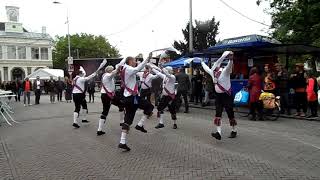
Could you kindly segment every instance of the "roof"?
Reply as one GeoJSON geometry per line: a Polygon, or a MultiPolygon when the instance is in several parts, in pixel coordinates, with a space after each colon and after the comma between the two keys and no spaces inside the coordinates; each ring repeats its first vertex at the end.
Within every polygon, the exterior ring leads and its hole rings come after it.
{"type": "Polygon", "coordinates": [[[60,69],[54,69],[42,68],[44,69],[40,69],[27,76],[28,78],[32,80],[32,79],[36,79],[37,76],[41,77],[39,78],[42,79],[50,79],[51,75],[54,79],[58,79],[58,77],[64,77],[64,71],[60,69]]]}
{"type": "MultiPolygon", "coordinates": [[[[4,22],[0,22],[0,31],[5,31],[5,23],[4,22]]],[[[23,30],[24,32],[28,32],[24,27],[23,30]]]]}
{"type": "Polygon", "coordinates": [[[36,33],[28,32],[20,33],[16,33],[10,32],[0,31],[0,37],[9,37],[16,38],[31,39],[48,40],[52,41],[53,40],[49,34],[36,33]]]}
{"type": "Polygon", "coordinates": [[[236,52],[246,52],[252,54],[286,54],[291,55],[316,54],[320,54],[320,48],[313,46],[301,44],[282,44],[278,41],[269,37],[258,35],[247,35],[249,36],[244,36],[226,39],[218,43],[214,46],[210,47],[202,53],[209,54],[220,54],[228,50],[236,52]]]}

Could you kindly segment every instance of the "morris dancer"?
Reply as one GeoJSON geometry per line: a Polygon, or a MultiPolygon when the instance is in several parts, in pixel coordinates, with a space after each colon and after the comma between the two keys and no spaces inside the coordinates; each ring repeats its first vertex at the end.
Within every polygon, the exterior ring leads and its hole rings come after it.
{"type": "Polygon", "coordinates": [[[140,98],[148,100],[151,104],[151,96],[152,80],[157,78],[159,76],[151,74],[150,71],[151,71],[149,67],[147,66],[145,66],[145,71],[142,73],[140,73],[138,74],[140,78],[141,85],[140,94],[140,98]]]}
{"type": "Polygon", "coordinates": [[[167,67],[162,69],[162,73],[160,72],[161,70],[154,66],[153,65],[152,71],[156,74],[163,79],[163,85],[162,96],[160,100],[159,104],[157,107],[157,111],[158,109],[157,115],[159,122],[159,124],[154,128],[158,129],[164,127],[163,112],[166,107],[168,107],[171,114],[171,117],[173,121],[173,129],[177,129],[176,119],[177,121],[176,112],[176,108],[175,89],[175,83],[176,79],[174,75],[173,76],[173,71],[172,67],[167,67]]]}
{"type": "Polygon", "coordinates": [[[91,79],[96,76],[97,72],[106,64],[106,60],[104,60],[101,64],[97,71],[87,77],[85,77],[86,75],[86,73],[84,69],[80,66],[79,74],[73,79],[73,92],[72,90],[74,105],[75,103],[75,108],[73,118],[73,126],[76,128],[80,128],[80,125],[79,127],[78,123],[79,114],[81,106],[82,106],[82,123],[86,123],[90,122],[86,119],[86,114],[88,113],[87,104],[85,97],[84,86],[85,86],[85,82],[91,79]]]}
{"type": "Polygon", "coordinates": [[[201,64],[204,70],[209,74],[210,74],[213,79],[214,85],[215,83],[216,99],[216,116],[214,120],[214,124],[215,124],[217,128],[217,132],[211,134],[212,136],[218,140],[221,140],[221,120],[223,109],[224,108],[225,108],[228,116],[230,125],[232,128],[231,134],[230,134],[229,138],[235,138],[237,135],[236,127],[237,123],[234,116],[233,105],[233,98],[231,94],[231,87],[230,74],[232,73],[233,63],[233,52],[229,51],[225,51],[221,57],[215,62],[211,69],[204,63],[203,59],[202,58],[201,64]],[[229,58],[229,61],[226,67],[221,67],[221,63],[225,58],[229,58]]]}
{"type": "Polygon", "coordinates": [[[124,99],[125,113],[124,122],[122,125],[122,131],[121,136],[120,143],[118,147],[127,151],[131,151],[130,150],[126,143],[126,137],[133,121],[137,110],[139,108],[144,110],[144,114],[138,124],[135,128],[140,131],[145,133],[147,132],[144,128],[144,121],[150,117],[152,113],[154,107],[151,103],[144,99],[140,99],[139,96],[137,80],[137,73],[143,69],[147,62],[149,62],[152,54],[150,53],[148,58],[140,63],[138,66],[135,58],[131,57],[126,57],[126,64],[122,67],[121,74],[122,84],[124,88],[124,99]]]}

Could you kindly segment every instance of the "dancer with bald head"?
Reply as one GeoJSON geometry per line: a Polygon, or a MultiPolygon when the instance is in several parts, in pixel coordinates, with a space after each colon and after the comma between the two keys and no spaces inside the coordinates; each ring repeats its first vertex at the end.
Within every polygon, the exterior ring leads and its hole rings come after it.
{"type": "Polygon", "coordinates": [[[137,80],[137,73],[142,70],[145,66],[150,60],[152,53],[150,53],[148,58],[143,61],[137,65],[136,59],[132,57],[127,57],[125,63],[122,68],[121,73],[122,86],[124,89],[124,99],[125,113],[124,122],[122,125],[122,129],[120,141],[118,147],[127,151],[130,151],[130,149],[127,145],[127,141],[126,137],[129,131],[131,125],[134,119],[137,108],[142,109],[144,114],[135,128],[140,131],[146,133],[148,132],[144,128],[144,121],[149,118],[152,114],[153,109],[153,105],[148,101],[139,97],[138,85],[137,80]]]}

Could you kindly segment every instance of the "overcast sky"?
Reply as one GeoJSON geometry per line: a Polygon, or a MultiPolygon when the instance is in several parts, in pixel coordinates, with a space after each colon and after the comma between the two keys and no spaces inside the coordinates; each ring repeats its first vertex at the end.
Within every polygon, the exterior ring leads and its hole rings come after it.
{"type": "MultiPolygon", "coordinates": [[[[53,37],[56,35],[65,35],[67,32],[67,25],[65,24],[68,8],[70,23],[70,33],[88,33],[98,35],[104,35],[115,47],[116,45],[122,55],[130,55],[134,56],[140,53],[146,54],[152,50],[172,46],[174,40],[183,40],[181,29],[185,27],[189,19],[189,0],[59,0],[62,4],[53,4],[51,0],[0,0],[0,21],[6,21],[6,16],[5,5],[12,5],[20,7],[20,20],[28,31],[41,32],[41,27],[46,26],[49,34],[53,37]]],[[[253,34],[257,34],[266,35],[268,28],[260,24],[251,21],[237,14],[218,0],[193,0],[193,19],[202,20],[207,20],[215,16],[220,23],[218,39],[222,39],[239,36],[253,34]]],[[[266,24],[270,24],[271,20],[270,16],[264,12],[266,5],[259,7],[255,4],[256,0],[223,0],[227,3],[247,16],[266,24]]]]}

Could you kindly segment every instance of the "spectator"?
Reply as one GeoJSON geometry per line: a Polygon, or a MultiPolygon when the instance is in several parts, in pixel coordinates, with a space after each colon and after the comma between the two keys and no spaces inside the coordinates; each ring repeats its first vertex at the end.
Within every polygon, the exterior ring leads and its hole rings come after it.
{"type": "Polygon", "coordinates": [[[202,103],[202,95],[203,85],[202,87],[203,80],[203,76],[200,72],[200,70],[196,70],[196,74],[192,79],[194,91],[195,104],[199,104],[198,103],[199,100],[201,105],[202,103]]]}
{"type": "Polygon", "coordinates": [[[264,68],[264,70],[265,70],[263,79],[264,81],[264,86],[263,90],[266,92],[272,93],[275,94],[275,91],[276,87],[274,73],[271,71],[270,66],[269,64],[266,64],[264,68]]]}
{"type": "Polygon", "coordinates": [[[304,71],[304,65],[301,63],[297,63],[295,67],[295,72],[290,76],[291,78],[292,85],[295,92],[295,99],[296,107],[297,111],[296,116],[304,117],[306,116],[307,108],[307,99],[306,88],[307,84],[306,75],[304,71]],[[303,112],[300,111],[302,110],[303,112]]]}
{"type": "Polygon", "coordinates": [[[88,89],[87,90],[89,94],[89,104],[91,101],[92,99],[92,103],[94,103],[94,99],[95,87],[95,81],[94,80],[90,80],[88,83],[88,89]]]}
{"type": "Polygon", "coordinates": [[[52,76],[51,76],[49,81],[48,82],[48,91],[50,95],[50,101],[51,103],[55,103],[55,98],[56,86],[55,88],[56,84],[56,83],[52,76]]]}
{"type": "Polygon", "coordinates": [[[316,78],[314,77],[312,73],[308,73],[308,78],[307,83],[308,81],[307,88],[307,98],[309,107],[311,111],[311,115],[307,117],[310,118],[314,118],[318,117],[318,112],[317,114],[318,108],[318,101],[317,94],[318,86],[316,78]]]}
{"type": "Polygon", "coordinates": [[[39,76],[37,76],[35,81],[34,83],[34,87],[33,87],[35,94],[35,104],[39,104],[40,102],[41,91],[42,85],[41,81],[39,76]]]}
{"type": "Polygon", "coordinates": [[[29,106],[33,105],[30,103],[30,94],[32,90],[32,83],[30,82],[28,76],[23,83],[22,85],[23,89],[24,99],[24,106],[28,105],[26,104],[26,100],[29,100],[27,101],[29,106]]]}
{"type": "Polygon", "coordinates": [[[61,79],[61,77],[58,77],[58,80],[56,84],[57,86],[56,85],[57,93],[57,97],[58,101],[60,101],[61,103],[62,99],[62,95],[63,91],[65,88],[65,84],[61,79]]]}
{"type": "Polygon", "coordinates": [[[18,100],[20,103],[21,89],[21,84],[19,80],[17,80],[13,82],[13,92],[16,96],[15,95],[15,99],[16,103],[18,100]]]}
{"type": "Polygon", "coordinates": [[[205,96],[204,101],[202,105],[203,107],[206,106],[210,105],[210,94],[213,93],[214,89],[213,81],[210,75],[208,74],[206,74],[205,79],[205,96]]]}
{"type": "MultiPolygon", "coordinates": [[[[177,97],[179,101],[181,96],[182,96],[184,100],[185,108],[184,114],[189,112],[188,96],[188,92],[191,86],[189,76],[185,73],[185,69],[183,68],[181,68],[176,76],[176,80],[178,84],[177,91],[177,97]]],[[[181,104],[182,100],[181,102],[180,100],[180,106],[181,104]]]]}
{"type": "Polygon", "coordinates": [[[275,78],[276,86],[276,95],[280,96],[281,113],[284,114],[286,109],[288,115],[290,115],[290,109],[288,101],[289,101],[289,82],[288,84],[289,78],[288,73],[286,69],[284,69],[282,65],[279,63],[275,64],[275,65],[277,73],[275,78]]]}
{"type": "Polygon", "coordinates": [[[262,86],[261,88],[262,82],[261,77],[258,72],[258,68],[254,67],[250,70],[250,75],[247,86],[249,91],[250,97],[250,105],[249,103],[250,109],[250,114],[253,116],[249,119],[252,120],[256,120],[256,111],[257,109],[259,121],[260,120],[262,120],[262,105],[259,101],[259,99],[261,92],[262,86]]]}
{"type": "Polygon", "coordinates": [[[72,92],[73,88],[71,80],[70,81],[68,77],[65,77],[65,100],[68,102],[66,103],[70,102],[71,104],[72,96],[72,92]]]}

